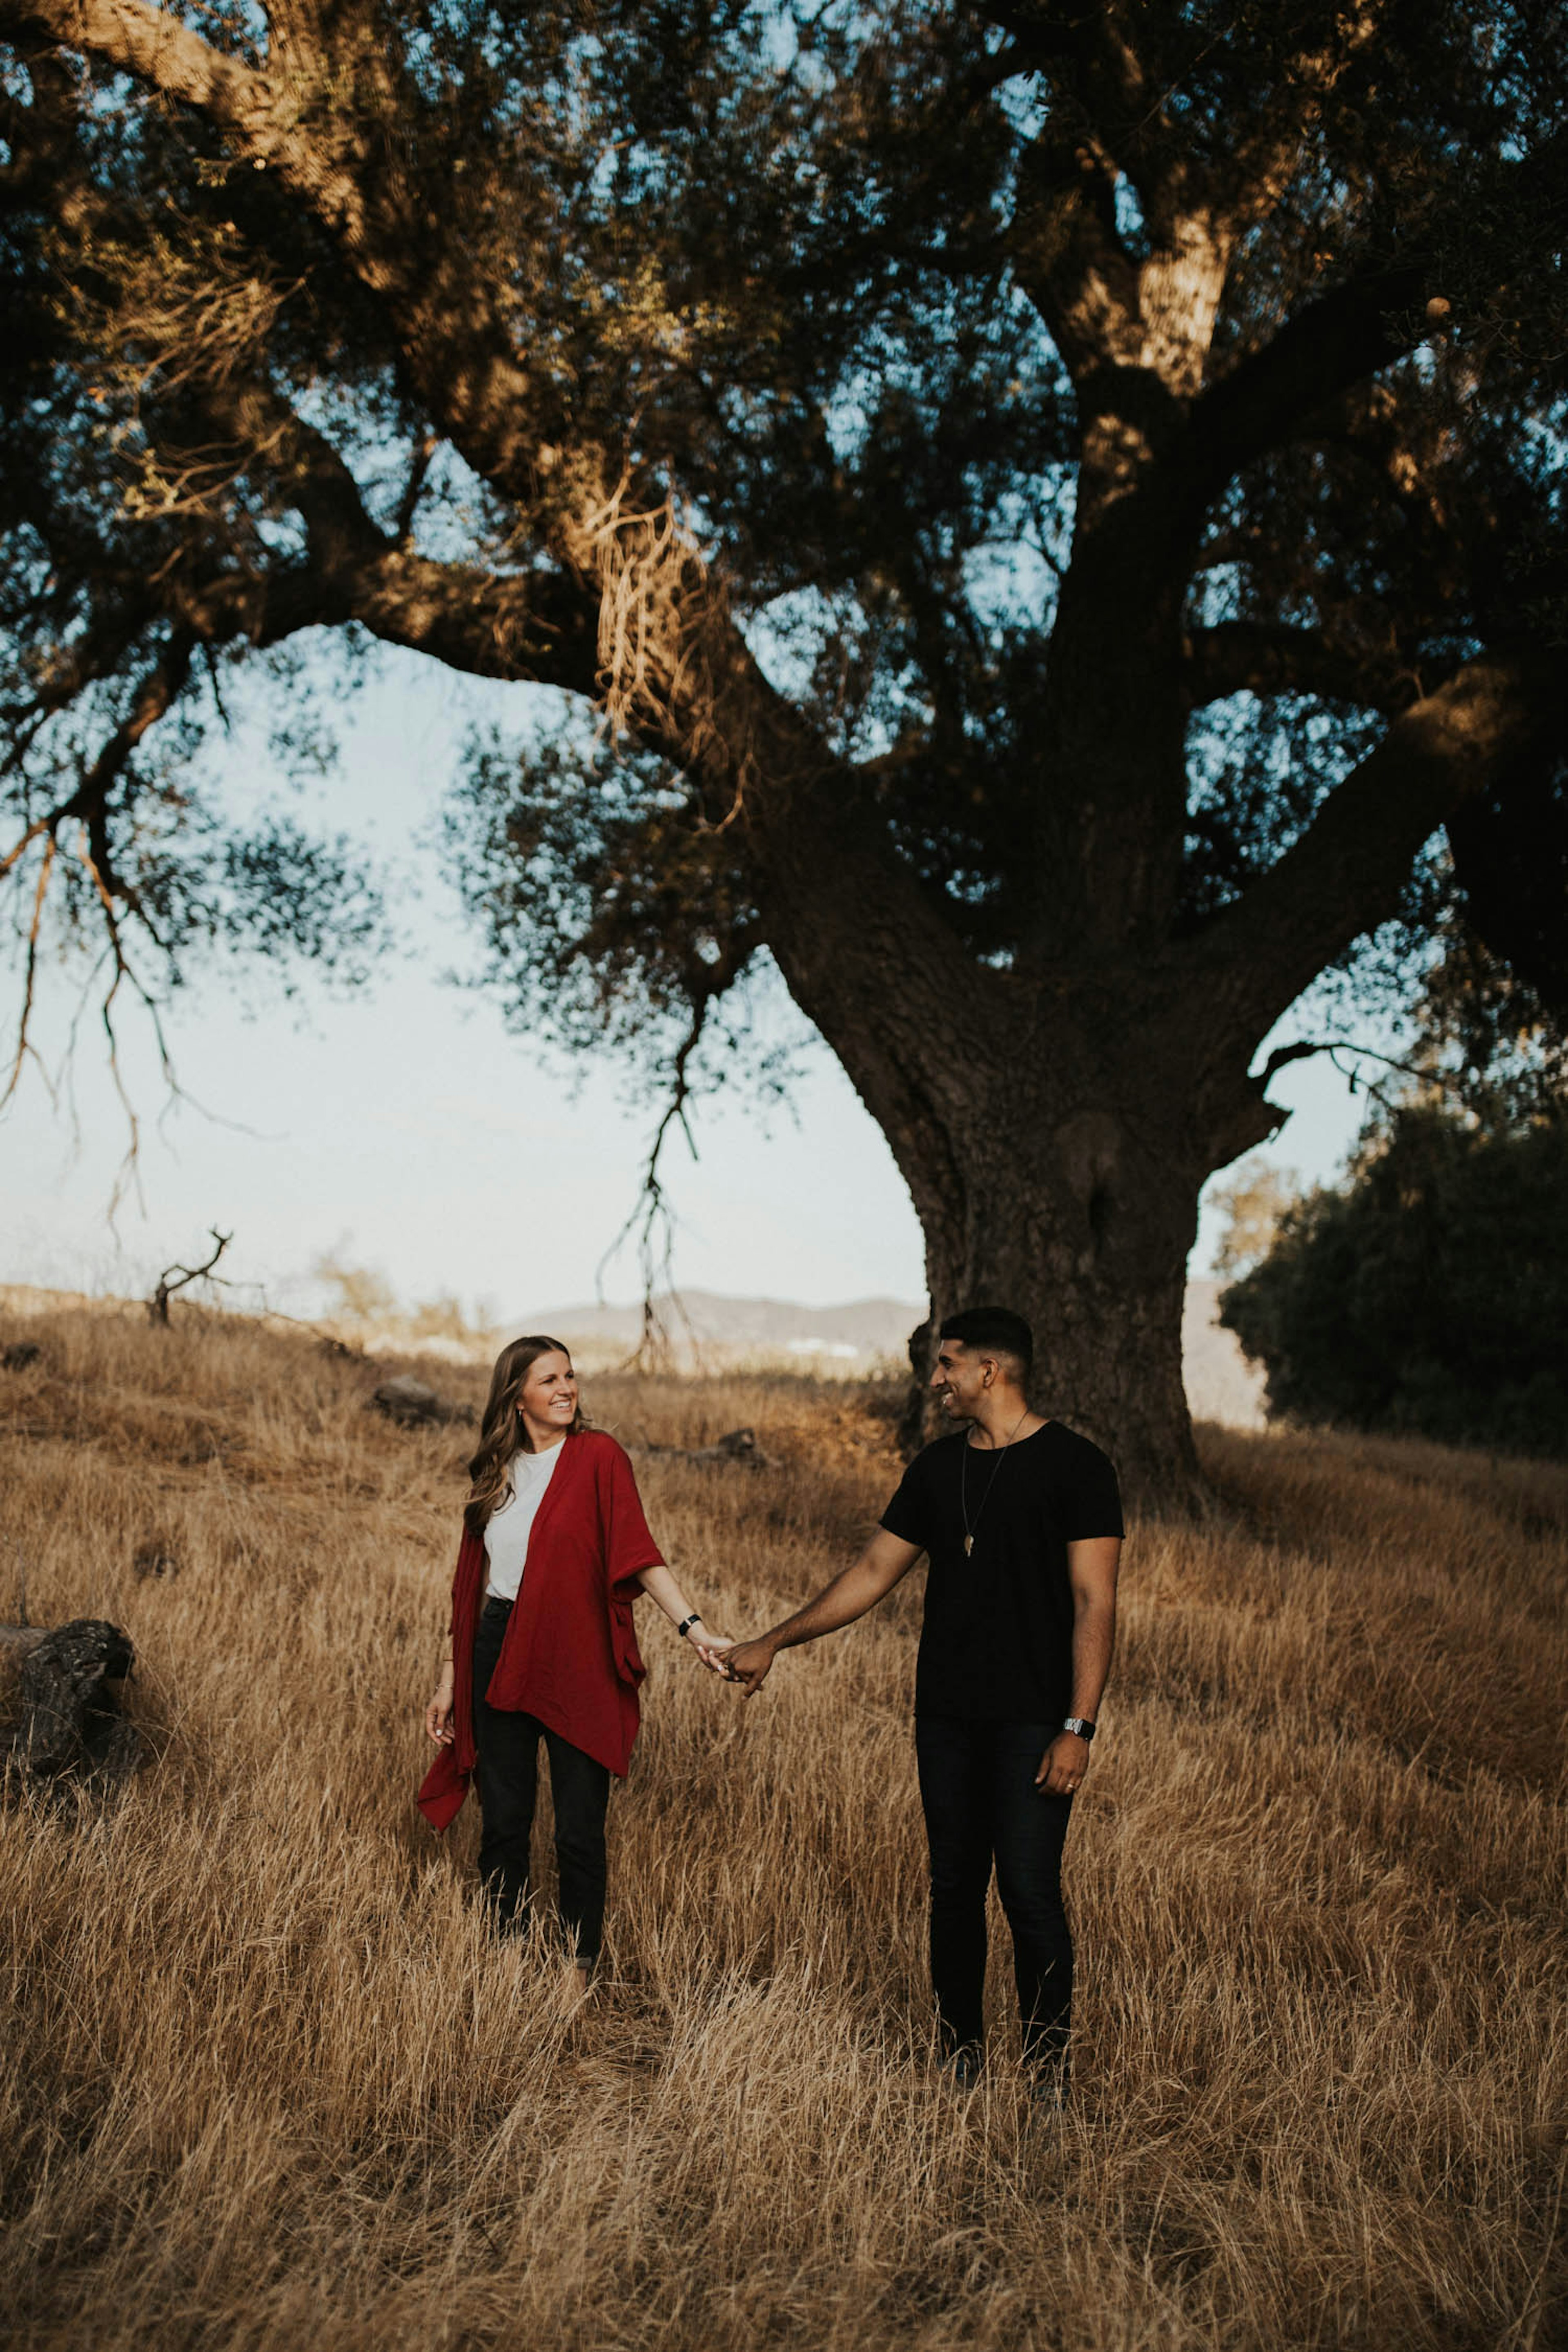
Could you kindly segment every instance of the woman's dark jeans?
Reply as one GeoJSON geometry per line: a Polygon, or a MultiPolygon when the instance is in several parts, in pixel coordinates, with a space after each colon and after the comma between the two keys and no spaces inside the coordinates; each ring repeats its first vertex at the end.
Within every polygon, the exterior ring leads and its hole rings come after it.
{"type": "Polygon", "coordinates": [[[478,1790],[482,1815],[479,1873],[500,1933],[520,1933],[529,1917],[531,1839],[538,1782],[538,1749],[542,1738],[548,1752],[559,1874],[559,1910],[567,1944],[580,1964],[591,1967],[600,1952],[606,1884],[605,1829],[610,1771],[529,1714],[489,1706],[483,1696],[499,1658],[512,1603],[493,1599],[486,1601],[477,1628],[473,1661],[474,1716],[478,1790]]]}
{"type": "Polygon", "coordinates": [[[986,1722],[921,1717],[915,1722],[919,1776],[931,1854],[931,1969],[944,2044],[949,2049],[981,2043],[987,1945],[986,1902],[994,1859],[1001,1899],[1011,1929],[1026,2064],[1056,2069],[1065,2084],[1074,1954],[1060,1888],[1060,1863],[1073,1800],[1040,1792],[1034,1777],[1060,1723],[986,1722]]]}

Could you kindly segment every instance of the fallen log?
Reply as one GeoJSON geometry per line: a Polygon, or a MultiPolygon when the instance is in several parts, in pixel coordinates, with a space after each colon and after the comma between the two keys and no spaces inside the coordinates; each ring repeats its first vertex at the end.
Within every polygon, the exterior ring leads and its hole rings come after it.
{"type": "Polygon", "coordinates": [[[0,1643],[14,1655],[20,1653],[20,1712],[2,1749],[6,1775],[41,1792],[63,1796],[84,1788],[105,1793],[125,1782],[142,1761],[142,1738],[122,1713],[121,1691],[134,1662],[133,1644],[122,1630],[103,1620],[77,1620],[52,1629],[0,1626],[0,1643]]]}
{"type": "Polygon", "coordinates": [[[773,1466],[770,1459],[760,1446],[752,1428],[745,1427],[729,1432],[709,1445],[694,1449],[647,1443],[640,1450],[668,1458],[678,1458],[695,1464],[712,1466],[741,1466],[762,1468],[773,1466]]]}

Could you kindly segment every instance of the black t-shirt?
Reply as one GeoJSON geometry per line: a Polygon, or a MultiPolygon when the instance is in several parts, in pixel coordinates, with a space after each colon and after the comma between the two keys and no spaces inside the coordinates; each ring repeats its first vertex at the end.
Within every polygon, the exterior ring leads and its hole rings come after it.
{"type": "Polygon", "coordinates": [[[927,1716],[998,1721],[1058,1722],[1070,1706],[1073,1608],[1066,1547],[1074,1540],[1124,1533],[1116,1474],[1104,1452],[1058,1422],[1049,1421],[1028,1436],[999,1449],[969,1447],[967,1430],[930,1444],[912,1462],[879,1522],[890,1533],[926,1550],[930,1564],[916,1685],[916,1713],[927,1716]],[[973,1550],[964,1553],[965,1502],[973,1550]]]}

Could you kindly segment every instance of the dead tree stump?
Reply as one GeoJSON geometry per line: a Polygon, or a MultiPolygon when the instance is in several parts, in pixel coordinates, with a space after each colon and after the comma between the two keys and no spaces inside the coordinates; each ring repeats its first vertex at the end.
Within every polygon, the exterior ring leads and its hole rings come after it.
{"type": "Polygon", "coordinates": [[[748,1426],[726,1433],[711,1444],[689,1451],[689,1458],[695,1463],[719,1466],[735,1465],[756,1468],[771,1466],[769,1459],[759,1444],[753,1430],[748,1426]]]}
{"type": "Polygon", "coordinates": [[[369,1402],[371,1407],[398,1425],[408,1428],[471,1422],[475,1419],[470,1407],[449,1400],[406,1373],[389,1380],[376,1387],[369,1402]]]}
{"type": "Polygon", "coordinates": [[[121,1630],[104,1620],[78,1620],[40,1633],[35,1628],[0,1627],[0,1643],[14,1654],[22,1651],[19,1715],[3,1749],[6,1774],[42,1792],[62,1795],[85,1787],[105,1794],[127,1781],[142,1760],[142,1738],[122,1712],[120,1690],[134,1662],[133,1644],[121,1630]]]}
{"type": "Polygon", "coordinates": [[[726,1433],[709,1445],[693,1449],[645,1442],[639,1450],[667,1458],[678,1458],[706,1466],[741,1466],[758,1469],[776,1466],[758,1444],[754,1431],[747,1426],[726,1433]]]}

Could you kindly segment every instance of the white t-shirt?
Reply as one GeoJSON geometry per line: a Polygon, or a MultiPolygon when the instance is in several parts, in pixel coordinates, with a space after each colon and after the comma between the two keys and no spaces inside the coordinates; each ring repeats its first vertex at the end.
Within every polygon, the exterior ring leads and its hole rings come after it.
{"type": "Polygon", "coordinates": [[[510,1467],[510,1489],[487,1525],[484,1540],[488,1565],[486,1596],[515,1601],[522,1579],[531,1527],[565,1443],[563,1439],[544,1453],[516,1453],[510,1467]]]}

